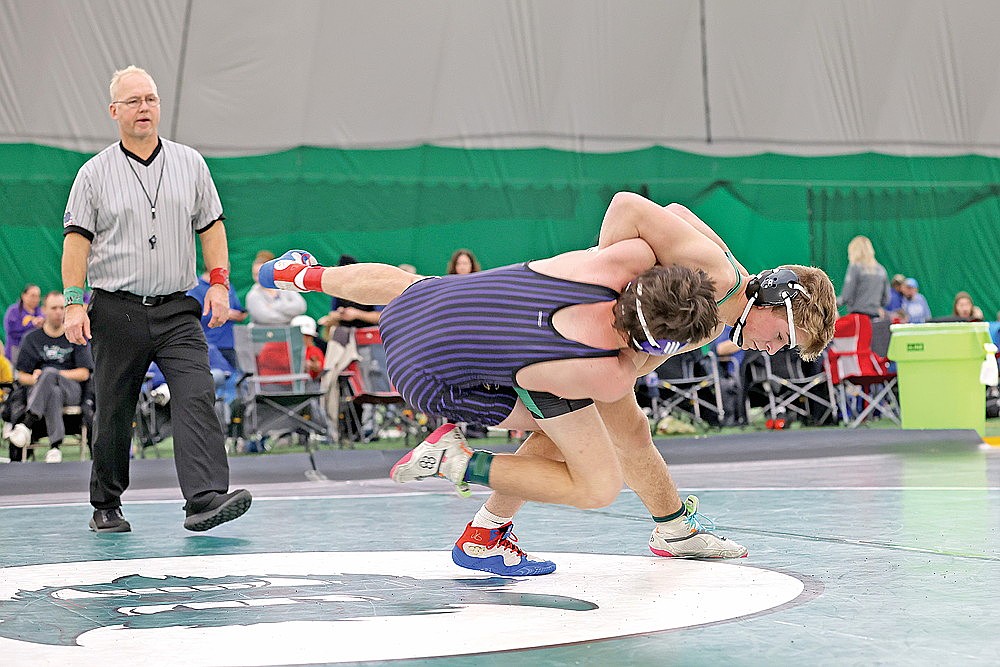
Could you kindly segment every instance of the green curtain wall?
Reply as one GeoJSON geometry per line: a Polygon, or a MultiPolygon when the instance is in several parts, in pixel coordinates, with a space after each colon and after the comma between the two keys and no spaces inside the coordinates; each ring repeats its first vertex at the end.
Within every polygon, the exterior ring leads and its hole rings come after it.
{"type": "MultiPolygon", "coordinates": [[[[870,154],[824,157],[801,157],[769,154],[727,158],[696,155],[664,148],[609,154],[587,154],[550,150],[466,150],[426,146],[395,150],[345,150],[305,147],[263,156],[208,159],[227,214],[234,283],[242,296],[251,285],[249,266],[256,251],[305,247],[329,263],[345,252],[363,260],[414,264],[422,274],[441,273],[454,248],[470,247],[487,268],[593,245],[608,201],[619,189],[640,192],[662,203],[681,201],[711,223],[750,271],[784,263],[812,264],[827,270],[839,288],[847,264],[846,245],[855,234],[869,235],[886,270],[917,277],[935,315],[948,314],[956,291],[968,290],[990,319],[1000,307],[1000,283],[997,266],[1000,253],[1000,160],[983,157],[912,158],[870,154]]],[[[73,176],[89,155],[36,145],[4,144],[0,146],[0,248],[5,258],[0,303],[11,304],[27,281],[40,284],[43,290],[60,289],[61,219],[73,176]]],[[[310,295],[310,313],[325,313],[326,297],[310,295]]]]}

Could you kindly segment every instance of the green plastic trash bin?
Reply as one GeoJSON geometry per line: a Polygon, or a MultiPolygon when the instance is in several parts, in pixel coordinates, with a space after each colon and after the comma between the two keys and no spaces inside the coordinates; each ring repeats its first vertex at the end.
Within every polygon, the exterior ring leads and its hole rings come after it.
{"type": "Polygon", "coordinates": [[[888,357],[897,363],[897,368],[902,425],[904,429],[973,429],[985,436],[985,387],[981,380],[981,371],[985,360],[994,356],[989,350],[994,350],[986,323],[950,323],[904,324],[892,325],[888,357]]]}

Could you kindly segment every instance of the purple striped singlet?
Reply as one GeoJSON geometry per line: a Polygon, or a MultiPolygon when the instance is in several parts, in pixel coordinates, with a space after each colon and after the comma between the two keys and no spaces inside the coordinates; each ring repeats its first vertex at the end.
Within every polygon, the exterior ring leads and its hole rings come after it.
{"type": "Polygon", "coordinates": [[[619,294],[611,288],[542,275],[523,263],[476,273],[428,278],[414,283],[383,309],[379,324],[386,353],[389,378],[408,403],[419,411],[457,421],[495,426],[509,416],[516,402],[515,377],[519,369],[542,361],[617,356],[618,351],[595,348],[562,337],[550,322],[556,310],[573,305],[617,300],[619,294]]]}

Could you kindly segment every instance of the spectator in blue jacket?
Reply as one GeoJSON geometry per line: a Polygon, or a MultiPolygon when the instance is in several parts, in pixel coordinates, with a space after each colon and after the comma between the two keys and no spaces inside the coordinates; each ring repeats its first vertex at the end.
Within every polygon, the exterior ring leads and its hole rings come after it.
{"type": "MultiPolygon", "coordinates": [[[[215,328],[210,328],[208,324],[211,318],[210,314],[203,315],[201,319],[202,327],[205,333],[206,339],[210,346],[214,345],[233,369],[239,368],[235,347],[233,329],[235,323],[243,323],[247,318],[247,313],[234,288],[230,284],[229,291],[229,316],[227,321],[215,328]]],[[[193,296],[204,306],[205,296],[210,285],[208,272],[199,275],[197,285],[188,291],[188,295],[193,296]]]]}
{"type": "Polygon", "coordinates": [[[904,296],[903,310],[905,316],[906,322],[915,324],[927,322],[932,316],[929,306],[924,296],[919,293],[919,285],[916,279],[912,278],[907,278],[904,282],[901,290],[904,296]]]}

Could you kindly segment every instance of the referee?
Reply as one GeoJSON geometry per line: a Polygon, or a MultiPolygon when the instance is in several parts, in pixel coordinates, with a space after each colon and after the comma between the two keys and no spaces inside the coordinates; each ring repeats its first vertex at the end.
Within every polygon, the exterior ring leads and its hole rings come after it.
{"type": "Polygon", "coordinates": [[[221,326],[228,318],[228,251],[221,202],[205,161],[193,148],[159,138],[160,103],[155,82],[144,70],[131,66],[113,73],[109,114],[118,124],[121,141],[101,151],[81,167],[72,186],[65,215],[62,274],[67,307],[64,327],[71,343],[86,344],[92,337],[95,362],[96,413],[90,498],[95,510],[88,526],[96,532],[126,532],[132,530],[121,509],[121,496],[129,484],[131,429],[140,387],[151,361],[156,361],[170,388],[176,471],[186,502],[184,528],[200,532],[241,516],[251,506],[251,494],[244,489],[229,492],[229,471],[222,428],[213,409],[214,389],[200,317],[210,313],[209,327],[221,326]],[[196,299],[184,293],[196,284],[194,236],[197,232],[211,279],[203,310],[196,299]],[[82,289],[87,278],[94,291],[88,307],[83,304],[82,289]]]}

